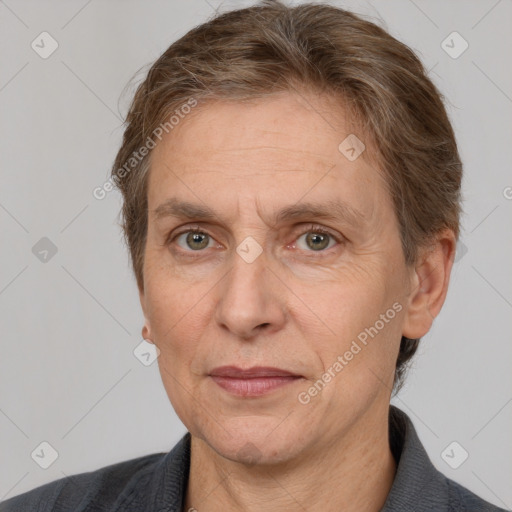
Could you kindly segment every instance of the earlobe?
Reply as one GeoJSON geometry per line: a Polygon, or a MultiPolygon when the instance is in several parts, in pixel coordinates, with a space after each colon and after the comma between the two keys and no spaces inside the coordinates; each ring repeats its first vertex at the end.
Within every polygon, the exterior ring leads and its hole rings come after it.
{"type": "Polygon", "coordinates": [[[452,230],[446,229],[437,235],[432,243],[420,250],[417,263],[412,278],[412,289],[409,299],[404,321],[402,335],[411,339],[418,339],[425,335],[430,329],[434,319],[439,313],[444,303],[446,296],[455,253],[456,241],[455,236],[452,230]]]}
{"type": "Polygon", "coordinates": [[[145,341],[150,343],[154,344],[153,340],[151,339],[151,335],[149,327],[146,325],[144,325],[141,331],[142,337],[145,341]]]}
{"type": "Polygon", "coordinates": [[[151,338],[151,334],[150,330],[149,323],[147,316],[145,304],[145,298],[144,293],[143,291],[139,289],[139,297],[142,310],[144,315],[145,321],[145,323],[141,331],[142,338],[146,341],[150,343],[154,343],[151,338]]]}

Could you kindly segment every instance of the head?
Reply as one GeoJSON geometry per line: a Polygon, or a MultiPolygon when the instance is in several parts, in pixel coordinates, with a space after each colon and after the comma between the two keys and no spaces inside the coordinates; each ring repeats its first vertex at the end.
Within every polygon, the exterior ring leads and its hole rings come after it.
{"type": "Polygon", "coordinates": [[[127,117],[123,142],[111,173],[123,195],[123,226],[146,322],[143,335],[158,345],[161,376],[174,409],[191,432],[210,441],[221,452],[233,457],[251,438],[277,456],[312,445],[321,436],[334,436],[377,402],[384,402],[402,386],[407,366],[444,302],[459,229],[461,165],[453,132],[441,96],[413,52],[376,25],[342,9],[324,5],[287,6],[269,0],[251,8],[225,13],[194,29],[170,46],[151,68],[137,91],[127,117]],[[222,365],[279,367],[301,376],[291,385],[259,399],[232,398],[211,381],[210,371],[222,365]],[[293,414],[268,438],[268,433],[292,410],[293,414]],[[339,411],[349,411],[341,423],[339,411]]]}

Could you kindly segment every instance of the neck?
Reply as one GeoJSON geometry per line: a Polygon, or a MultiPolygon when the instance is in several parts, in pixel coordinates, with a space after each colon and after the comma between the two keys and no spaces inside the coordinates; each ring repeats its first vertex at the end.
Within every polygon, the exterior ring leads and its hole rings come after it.
{"type": "Polygon", "coordinates": [[[337,436],[334,443],[311,450],[310,454],[298,460],[290,460],[279,465],[247,466],[224,458],[211,449],[207,443],[195,436],[191,437],[191,463],[185,510],[206,510],[210,512],[255,511],[310,510],[356,512],[378,512],[383,507],[393,483],[397,466],[390,449],[388,435],[388,409],[373,417],[364,416],[343,435],[337,436]]]}

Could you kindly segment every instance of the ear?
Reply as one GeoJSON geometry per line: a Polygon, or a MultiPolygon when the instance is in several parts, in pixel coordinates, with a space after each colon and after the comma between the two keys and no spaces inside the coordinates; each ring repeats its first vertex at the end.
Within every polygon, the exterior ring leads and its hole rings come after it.
{"type": "Polygon", "coordinates": [[[145,295],[143,289],[139,288],[139,298],[141,306],[145,319],[145,323],[142,329],[141,334],[144,340],[153,343],[151,336],[149,320],[147,314],[147,310],[145,300],[145,295]]]}
{"type": "Polygon", "coordinates": [[[430,329],[434,319],[439,313],[444,303],[447,294],[448,286],[456,248],[456,238],[452,230],[446,229],[439,233],[431,243],[420,250],[412,275],[411,292],[409,296],[403,327],[402,335],[411,339],[417,339],[423,337],[430,329]]]}

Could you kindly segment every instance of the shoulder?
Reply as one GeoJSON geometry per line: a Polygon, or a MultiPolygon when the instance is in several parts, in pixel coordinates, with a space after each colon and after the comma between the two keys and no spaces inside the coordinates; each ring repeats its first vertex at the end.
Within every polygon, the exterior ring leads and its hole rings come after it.
{"type": "Polygon", "coordinates": [[[165,457],[166,453],[156,453],[109,465],[97,470],[78,474],[56,480],[4,501],[0,502],[0,512],[44,512],[56,510],[83,510],[92,511],[109,510],[119,499],[128,497],[130,493],[150,477],[156,465],[165,457]]]}
{"type": "Polygon", "coordinates": [[[506,509],[501,508],[490,503],[484,500],[460,484],[444,476],[448,489],[450,504],[450,510],[460,512],[458,511],[477,512],[505,512],[506,509]]]}
{"type": "Polygon", "coordinates": [[[412,511],[419,512],[497,512],[506,510],[489,503],[458,483],[448,477],[434,466],[419,438],[413,423],[406,413],[391,405],[389,420],[390,447],[397,463],[397,470],[393,484],[382,512],[412,511]]]}

